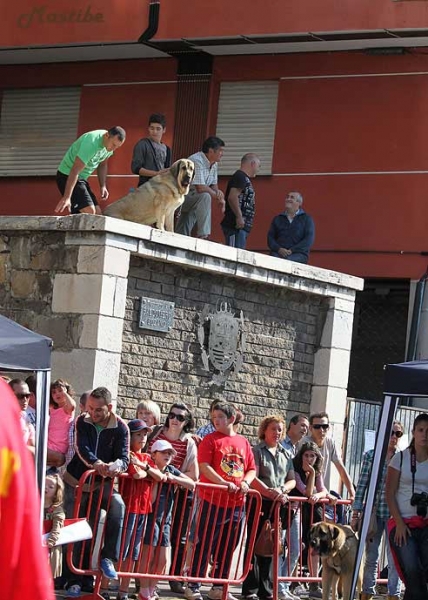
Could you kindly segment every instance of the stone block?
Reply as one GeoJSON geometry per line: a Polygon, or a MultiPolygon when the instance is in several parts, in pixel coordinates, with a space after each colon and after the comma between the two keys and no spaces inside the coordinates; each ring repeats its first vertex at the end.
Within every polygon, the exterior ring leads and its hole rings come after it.
{"type": "Polygon", "coordinates": [[[103,246],[82,246],[79,248],[77,268],[77,273],[95,273],[119,276],[120,277],[127,277],[129,270],[130,253],[126,250],[109,246],[103,246]]]}
{"type": "Polygon", "coordinates": [[[315,353],[313,381],[314,385],[326,385],[346,389],[348,380],[349,369],[350,351],[333,348],[329,349],[325,348],[321,348],[315,353]]]}
{"type": "Polygon", "coordinates": [[[118,353],[121,352],[122,346],[123,319],[102,315],[83,315],[81,318],[81,332],[78,344],[79,348],[103,349],[104,350],[118,353]]]}
{"type": "Polygon", "coordinates": [[[0,284],[3,285],[6,283],[7,279],[8,270],[9,264],[9,255],[7,254],[0,254],[0,284]]]}
{"type": "Polygon", "coordinates": [[[9,246],[11,254],[11,265],[13,269],[24,269],[29,267],[31,252],[31,245],[32,241],[27,232],[20,232],[20,234],[16,234],[11,237],[9,246]]]}
{"type": "Polygon", "coordinates": [[[115,302],[116,286],[116,277],[106,275],[94,274],[57,274],[54,283],[52,306],[53,312],[72,312],[84,314],[98,314],[113,315],[115,302]]]}
{"type": "Polygon", "coordinates": [[[30,271],[13,271],[11,277],[11,292],[13,297],[18,298],[26,298],[33,297],[36,287],[36,277],[34,272],[30,271]]]}
{"type": "Polygon", "coordinates": [[[52,379],[63,378],[70,382],[78,394],[82,393],[87,390],[100,386],[105,386],[111,391],[114,397],[116,396],[120,367],[120,354],[105,352],[100,350],[84,349],[76,349],[69,352],[62,352],[55,349],[52,354],[52,379]]]}
{"type": "Polygon", "coordinates": [[[68,381],[73,387],[78,395],[85,391],[94,389],[95,354],[95,350],[79,349],[74,349],[70,351],[65,351],[53,348],[52,357],[52,380],[62,378],[68,381]]]}
{"type": "Polygon", "coordinates": [[[113,302],[113,316],[122,319],[124,318],[126,308],[127,292],[127,279],[119,277],[115,278],[115,286],[113,302]]]}
{"type": "Polygon", "coordinates": [[[338,310],[330,309],[327,313],[325,322],[323,328],[321,339],[321,347],[328,347],[339,348],[350,351],[352,343],[353,312],[346,312],[338,310]]]}

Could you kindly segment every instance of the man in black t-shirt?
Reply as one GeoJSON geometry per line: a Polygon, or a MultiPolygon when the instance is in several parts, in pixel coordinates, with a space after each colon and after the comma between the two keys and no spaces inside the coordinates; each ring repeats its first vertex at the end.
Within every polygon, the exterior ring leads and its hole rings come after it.
{"type": "Polygon", "coordinates": [[[234,173],[228,183],[226,194],[226,204],[225,215],[221,223],[226,245],[238,248],[245,249],[247,237],[251,230],[253,223],[255,212],[255,193],[250,178],[255,177],[260,167],[260,159],[255,153],[246,153],[241,160],[241,168],[234,173]]]}

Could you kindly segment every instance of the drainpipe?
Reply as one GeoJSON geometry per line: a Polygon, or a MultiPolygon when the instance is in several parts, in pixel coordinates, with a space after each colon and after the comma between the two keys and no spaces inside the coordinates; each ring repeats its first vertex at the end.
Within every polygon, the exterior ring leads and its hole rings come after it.
{"type": "Polygon", "coordinates": [[[157,32],[159,24],[160,4],[160,0],[153,0],[149,6],[149,16],[148,25],[146,29],[140,36],[137,42],[142,44],[152,39],[157,32]]]}

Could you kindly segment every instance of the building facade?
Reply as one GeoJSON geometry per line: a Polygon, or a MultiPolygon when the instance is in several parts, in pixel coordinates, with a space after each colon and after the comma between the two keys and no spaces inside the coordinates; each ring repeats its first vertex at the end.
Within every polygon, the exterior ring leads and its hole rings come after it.
{"type": "MultiPolygon", "coordinates": [[[[128,192],[137,182],[129,170],[133,146],[146,132],[148,114],[161,111],[167,118],[166,143],[172,146],[175,159],[195,152],[208,134],[218,134],[226,143],[221,182],[223,188],[245,151],[259,152],[263,167],[255,182],[257,205],[255,226],[248,240],[248,249],[267,253],[266,233],[272,218],[282,210],[286,191],[294,189],[303,193],[305,208],[316,221],[316,237],[310,264],[366,278],[366,290],[358,301],[354,332],[355,350],[351,365],[352,395],[378,396],[382,364],[404,359],[412,283],[426,270],[426,237],[428,178],[426,159],[428,80],[428,2],[399,0],[324,1],[292,0],[248,4],[242,0],[186,2],[105,0],[101,3],[29,0],[7,6],[0,27],[0,95],[0,213],[4,215],[51,215],[59,196],[53,179],[61,154],[77,136],[87,130],[120,125],[128,131],[127,142],[110,161],[108,182],[111,202],[128,192]],[[376,362],[372,391],[364,392],[363,375],[376,362]],[[372,349],[358,348],[362,331],[366,333],[372,349]]],[[[213,240],[221,242],[220,214],[213,208],[213,240]]]]}

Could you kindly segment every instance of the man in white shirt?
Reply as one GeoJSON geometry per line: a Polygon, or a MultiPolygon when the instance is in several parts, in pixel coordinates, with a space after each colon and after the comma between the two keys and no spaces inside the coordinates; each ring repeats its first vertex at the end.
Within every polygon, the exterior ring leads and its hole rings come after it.
{"type": "Polygon", "coordinates": [[[195,225],[197,226],[197,237],[205,239],[209,238],[211,231],[211,200],[216,200],[222,213],[225,211],[225,201],[223,192],[218,187],[218,164],[223,156],[225,143],[219,138],[212,136],[203,141],[202,151],[193,154],[188,158],[195,163],[195,175],[189,193],[185,196],[185,200],[181,208],[181,213],[175,231],[184,235],[190,236],[195,225]]]}
{"type": "Polygon", "coordinates": [[[331,464],[333,463],[337,469],[341,479],[348,491],[348,498],[353,501],[355,494],[355,490],[349,474],[346,469],[342,459],[341,452],[337,447],[333,438],[328,435],[330,427],[328,414],[324,412],[310,415],[309,422],[309,435],[307,439],[317,444],[323,457],[323,477],[325,486],[329,491],[331,488],[331,464]]]}

